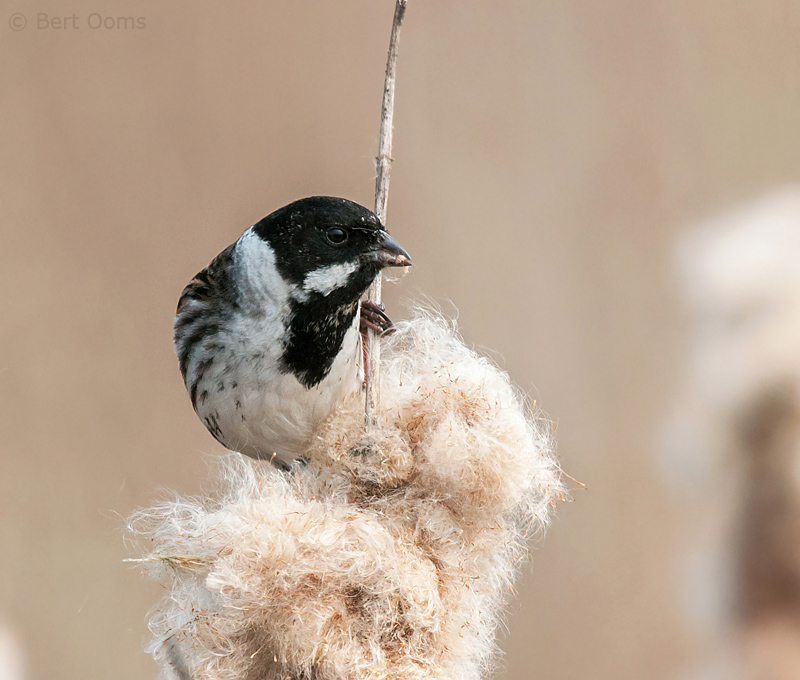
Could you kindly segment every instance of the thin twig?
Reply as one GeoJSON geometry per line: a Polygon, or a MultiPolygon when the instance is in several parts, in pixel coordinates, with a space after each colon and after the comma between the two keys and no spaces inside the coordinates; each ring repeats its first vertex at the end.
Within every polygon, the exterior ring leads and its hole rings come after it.
{"type": "MultiPolygon", "coordinates": [[[[376,169],[375,214],[385,227],[391,164],[394,101],[399,35],[406,7],[406,0],[396,0],[395,10],[389,46],[384,86],[378,154],[376,160],[376,169]]],[[[377,422],[380,400],[380,339],[374,330],[367,330],[365,371],[366,383],[365,418],[367,430],[373,428],[377,422]]],[[[378,275],[368,292],[368,300],[376,304],[380,304],[382,275],[378,275]]]]}

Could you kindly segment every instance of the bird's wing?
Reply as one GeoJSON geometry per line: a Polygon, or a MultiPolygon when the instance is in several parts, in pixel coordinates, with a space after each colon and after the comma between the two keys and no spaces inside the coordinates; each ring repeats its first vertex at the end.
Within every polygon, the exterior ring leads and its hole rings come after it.
{"type": "Polygon", "coordinates": [[[236,292],[231,273],[234,244],[220,253],[205,269],[198,273],[184,289],[178,303],[174,325],[174,342],[184,380],[186,379],[190,356],[207,335],[217,332],[225,314],[238,307],[236,292]]]}
{"type": "Polygon", "coordinates": [[[235,292],[230,278],[230,271],[235,243],[223,251],[204,269],[197,274],[184,289],[179,299],[176,314],[176,329],[182,313],[187,311],[193,301],[206,302],[233,297],[235,292]]]}

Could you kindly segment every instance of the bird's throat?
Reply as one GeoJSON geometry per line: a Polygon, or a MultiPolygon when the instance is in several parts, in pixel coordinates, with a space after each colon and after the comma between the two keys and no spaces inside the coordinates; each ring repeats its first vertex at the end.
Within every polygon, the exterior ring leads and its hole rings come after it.
{"type": "Polygon", "coordinates": [[[310,389],[322,382],[329,374],[336,358],[342,349],[346,334],[355,325],[359,304],[358,299],[351,303],[331,307],[330,301],[321,296],[313,296],[304,302],[293,302],[287,342],[282,360],[282,369],[288,373],[293,373],[301,384],[310,389]]]}

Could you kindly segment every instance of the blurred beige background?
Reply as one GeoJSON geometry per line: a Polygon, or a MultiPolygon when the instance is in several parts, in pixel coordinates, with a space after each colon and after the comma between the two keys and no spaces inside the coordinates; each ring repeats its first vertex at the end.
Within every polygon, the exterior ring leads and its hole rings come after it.
{"type": "MultiPolygon", "coordinates": [[[[696,651],[676,597],[675,554],[686,526],[655,473],[655,450],[683,349],[670,259],[682,225],[779,183],[800,178],[800,4],[792,0],[437,1],[411,0],[401,45],[389,227],[415,257],[414,271],[386,292],[393,317],[424,296],[456,308],[465,338],[488,351],[555,421],[564,469],[587,485],[561,511],[520,584],[504,640],[504,680],[678,678],[696,651]]],[[[339,194],[370,206],[385,52],[392,11],[392,0],[223,3],[206,0],[4,1],[0,18],[0,456],[0,628],[22,647],[27,679],[149,678],[157,668],[143,652],[146,613],[161,594],[124,560],[123,519],[134,507],[150,504],[166,488],[199,493],[207,477],[206,460],[220,449],[193,414],[171,348],[171,323],[177,296],[190,277],[257,219],[293,199],[311,194],[339,194]],[[142,29],[89,28],[93,15],[144,18],[142,29]],[[37,13],[78,17],[62,29],[37,27],[37,13]]]]}

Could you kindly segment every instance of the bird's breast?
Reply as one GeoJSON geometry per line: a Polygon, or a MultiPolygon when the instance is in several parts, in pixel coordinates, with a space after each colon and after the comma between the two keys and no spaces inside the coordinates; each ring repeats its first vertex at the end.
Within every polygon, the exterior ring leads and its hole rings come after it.
{"type": "Polygon", "coordinates": [[[252,342],[259,334],[258,328],[240,328],[250,338],[238,345],[246,351],[232,352],[225,358],[218,356],[200,381],[196,406],[198,415],[212,434],[228,448],[256,458],[277,458],[285,462],[304,456],[313,433],[325,418],[350,395],[360,389],[362,378],[361,342],[357,317],[344,334],[337,352],[324,377],[311,387],[304,384],[296,373],[286,367],[273,342],[252,342]]]}

